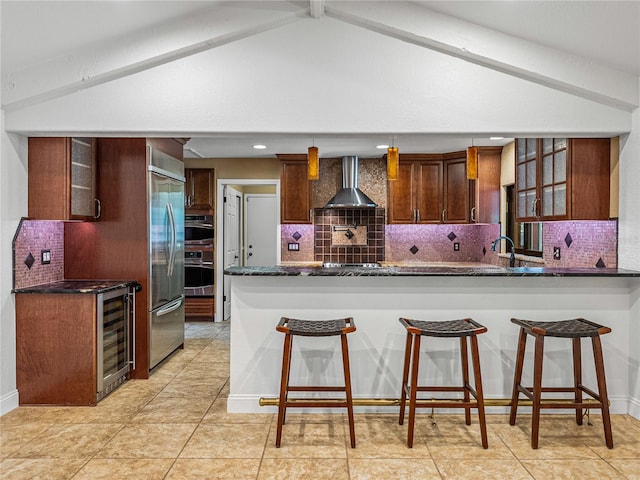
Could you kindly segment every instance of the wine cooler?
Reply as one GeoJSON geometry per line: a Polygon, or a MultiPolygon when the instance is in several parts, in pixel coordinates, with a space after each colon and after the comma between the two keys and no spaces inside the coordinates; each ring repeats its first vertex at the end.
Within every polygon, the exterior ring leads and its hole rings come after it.
{"type": "Polygon", "coordinates": [[[130,347],[130,342],[131,323],[135,317],[135,294],[132,289],[124,288],[113,291],[109,291],[98,295],[98,320],[97,339],[98,343],[97,374],[97,400],[99,401],[126,381],[130,367],[131,352],[130,347]]]}

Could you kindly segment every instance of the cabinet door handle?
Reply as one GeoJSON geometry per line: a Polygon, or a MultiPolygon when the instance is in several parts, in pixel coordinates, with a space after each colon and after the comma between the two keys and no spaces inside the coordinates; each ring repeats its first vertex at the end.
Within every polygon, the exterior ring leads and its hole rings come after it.
{"type": "Polygon", "coordinates": [[[417,223],[417,211],[415,208],[413,211],[413,219],[414,223],[417,223]]]}
{"type": "Polygon", "coordinates": [[[532,215],[533,217],[537,217],[537,204],[539,199],[536,197],[532,206],[532,215]]]}
{"type": "Polygon", "coordinates": [[[313,211],[310,207],[309,212],[309,221],[312,221],[313,219],[313,211]]]}
{"type": "Polygon", "coordinates": [[[420,221],[420,210],[418,209],[416,209],[416,223],[419,223],[420,221]]]}
{"type": "Polygon", "coordinates": [[[132,357],[129,362],[131,365],[131,367],[134,371],[136,368],[136,293],[139,286],[141,290],[141,285],[137,284],[135,287],[131,288],[128,294],[131,300],[131,308],[130,312],[131,318],[132,333],[129,337],[131,338],[132,343],[131,354],[132,352],[132,357]]]}
{"type": "Polygon", "coordinates": [[[471,221],[475,223],[476,222],[475,211],[476,213],[476,208],[474,205],[471,210],[471,221]]]}
{"type": "Polygon", "coordinates": [[[446,209],[443,209],[442,212],[442,223],[446,223],[445,222],[446,209]]]}
{"type": "Polygon", "coordinates": [[[96,198],[95,200],[94,198],[95,204],[95,212],[94,219],[96,219],[100,218],[101,214],[101,204],[100,200],[96,198]]]}

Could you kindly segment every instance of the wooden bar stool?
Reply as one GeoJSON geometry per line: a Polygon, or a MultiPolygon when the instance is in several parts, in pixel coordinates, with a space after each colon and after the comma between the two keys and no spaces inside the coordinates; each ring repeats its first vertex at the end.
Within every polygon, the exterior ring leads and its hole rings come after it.
{"type": "Polygon", "coordinates": [[[347,409],[349,423],[351,447],[356,448],[355,433],[348,347],[346,335],[357,330],[352,317],[342,319],[328,320],[305,320],[282,317],[276,328],[280,332],[285,333],[280,390],[279,396],[276,447],[280,447],[282,431],[287,407],[338,407],[347,409]],[[317,337],[335,336],[340,335],[341,339],[342,356],[344,376],[344,386],[289,386],[289,380],[291,365],[291,358],[293,335],[317,337]],[[324,400],[320,399],[289,399],[287,394],[291,391],[316,392],[325,392],[329,391],[344,392],[346,397],[344,401],[328,399],[324,400]]]}
{"type": "Polygon", "coordinates": [[[477,335],[486,332],[487,328],[469,318],[457,320],[441,321],[424,321],[399,318],[400,323],[406,328],[407,333],[401,394],[399,424],[403,425],[405,412],[407,395],[409,399],[409,420],[407,446],[412,449],[413,443],[415,416],[415,408],[465,408],[465,421],[467,425],[471,424],[470,410],[475,407],[478,411],[482,443],[483,448],[488,448],[483,392],[477,339],[477,335]],[[461,361],[463,382],[462,386],[431,386],[418,385],[418,378],[421,336],[440,337],[451,337],[460,338],[461,361]],[[463,392],[463,399],[447,399],[423,400],[417,398],[417,392],[463,392]],[[471,337],[471,354],[473,366],[475,389],[469,384],[469,374],[467,337],[471,337]],[[411,366],[411,378],[409,383],[409,372],[411,366]],[[471,395],[476,400],[471,400],[471,395]]]}
{"type": "Polygon", "coordinates": [[[520,331],[509,420],[510,425],[515,425],[519,394],[522,393],[532,401],[532,422],[531,445],[533,449],[538,449],[540,412],[541,408],[565,409],[575,409],[575,417],[577,425],[582,425],[582,409],[601,409],[606,444],[608,448],[613,448],[613,443],[601,342],[599,336],[611,332],[610,328],[589,321],[581,318],[557,321],[534,321],[511,318],[512,322],[520,326],[520,331]],[[545,337],[572,338],[574,386],[570,387],[542,387],[543,350],[545,337]],[[598,388],[598,394],[582,384],[581,341],[582,337],[591,337],[598,388]],[[527,336],[532,335],[535,339],[533,387],[523,387],[521,383],[527,336]],[[543,392],[570,392],[574,394],[574,400],[562,399],[545,400],[541,398],[543,392]],[[594,398],[598,403],[583,403],[583,392],[594,398]]]}

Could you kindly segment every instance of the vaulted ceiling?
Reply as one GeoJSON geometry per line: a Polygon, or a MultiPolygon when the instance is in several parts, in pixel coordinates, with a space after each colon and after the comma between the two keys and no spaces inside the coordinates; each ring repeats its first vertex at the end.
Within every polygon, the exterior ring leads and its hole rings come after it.
{"type": "MultiPolygon", "coordinates": [[[[330,18],[370,31],[602,104],[629,111],[638,107],[640,67],[640,1],[458,1],[358,2],[322,0],[274,1],[4,1],[0,4],[2,44],[2,105],[6,112],[23,108],[106,83],[290,24],[302,18],[330,18]]],[[[238,132],[231,134],[209,132],[194,136],[187,146],[186,156],[225,157],[263,155],[249,147],[255,143],[268,143],[272,150],[280,152],[302,151],[309,143],[309,134],[238,132]]],[[[375,146],[383,136],[389,142],[394,140],[390,131],[377,136],[332,133],[316,136],[324,152],[344,150],[348,146],[362,155],[376,155],[375,146]]],[[[421,132],[415,135],[404,134],[402,140],[407,149],[420,148],[427,136],[433,151],[456,150],[474,141],[466,135],[439,135],[421,132]]],[[[495,144],[488,137],[492,132],[486,132],[486,138],[475,138],[476,144],[495,144]]]]}

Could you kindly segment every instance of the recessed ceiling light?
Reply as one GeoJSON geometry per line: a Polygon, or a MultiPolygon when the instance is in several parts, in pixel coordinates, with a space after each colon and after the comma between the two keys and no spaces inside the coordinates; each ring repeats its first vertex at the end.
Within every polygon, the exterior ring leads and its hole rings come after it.
{"type": "Polygon", "coordinates": [[[254,147],[252,148],[257,149],[264,149],[268,148],[265,146],[267,145],[257,144],[252,146],[254,147]]]}
{"type": "Polygon", "coordinates": [[[388,149],[389,147],[389,145],[383,144],[379,145],[377,145],[376,148],[379,149],[388,149]]]}
{"type": "Polygon", "coordinates": [[[490,137],[490,140],[502,140],[505,138],[501,136],[493,136],[495,137],[490,137]]]}

